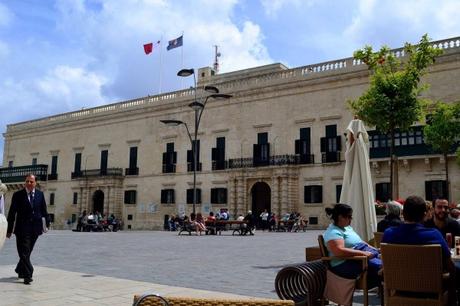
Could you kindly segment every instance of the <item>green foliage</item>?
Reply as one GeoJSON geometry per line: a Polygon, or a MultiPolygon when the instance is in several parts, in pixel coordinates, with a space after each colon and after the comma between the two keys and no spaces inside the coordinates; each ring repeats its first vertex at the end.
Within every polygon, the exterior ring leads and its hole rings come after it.
{"type": "Polygon", "coordinates": [[[424,35],[417,46],[406,43],[404,50],[406,56],[400,59],[395,57],[388,47],[384,46],[376,53],[369,45],[354,53],[354,57],[364,62],[368,67],[371,73],[370,87],[357,99],[349,102],[352,112],[370,126],[375,126],[377,130],[388,134],[398,127],[402,130],[406,130],[420,118],[425,103],[419,96],[420,92],[427,88],[419,85],[421,76],[426,72],[426,68],[434,62],[436,56],[440,55],[442,51],[431,46],[427,35],[424,35]]]}
{"type": "Polygon", "coordinates": [[[438,102],[435,107],[431,115],[430,123],[424,127],[424,134],[425,142],[429,145],[436,151],[443,154],[446,154],[450,152],[454,149],[454,145],[459,141],[460,137],[460,101],[453,104],[449,104],[438,102]]]}

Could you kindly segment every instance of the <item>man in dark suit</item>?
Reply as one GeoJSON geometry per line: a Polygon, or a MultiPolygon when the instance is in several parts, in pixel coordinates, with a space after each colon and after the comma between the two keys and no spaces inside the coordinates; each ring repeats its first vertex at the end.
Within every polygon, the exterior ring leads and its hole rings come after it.
{"type": "Polygon", "coordinates": [[[8,227],[6,237],[10,238],[14,230],[19,258],[19,261],[14,272],[18,273],[18,277],[24,279],[24,284],[29,285],[32,281],[33,267],[30,261],[30,256],[38,236],[47,231],[49,224],[49,219],[47,211],[45,199],[43,194],[40,190],[36,189],[36,178],[34,174],[26,175],[25,188],[14,193],[12,198],[7,220],[8,220],[8,227]],[[43,218],[46,220],[46,228],[43,223],[43,218]]]}

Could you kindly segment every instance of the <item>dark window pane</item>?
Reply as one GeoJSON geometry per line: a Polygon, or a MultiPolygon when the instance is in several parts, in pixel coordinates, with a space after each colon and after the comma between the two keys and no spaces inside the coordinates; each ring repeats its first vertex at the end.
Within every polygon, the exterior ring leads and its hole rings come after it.
{"type": "Polygon", "coordinates": [[[78,194],[79,193],[75,192],[73,194],[73,204],[77,204],[78,202],[78,194]]]}
{"type": "Polygon", "coordinates": [[[49,204],[50,205],[54,205],[55,203],[55,193],[50,193],[49,204]]]}
{"type": "Polygon", "coordinates": [[[127,204],[136,204],[136,197],[137,191],[135,190],[126,190],[124,196],[124,203],[127,204]]]}
{"type": "Polygon", "coordinates": [[[264,133],[258,133],[258,142],[256,143],[261,144],[267,144],[268,142],[268,133],[266,132],[264,133]]]}

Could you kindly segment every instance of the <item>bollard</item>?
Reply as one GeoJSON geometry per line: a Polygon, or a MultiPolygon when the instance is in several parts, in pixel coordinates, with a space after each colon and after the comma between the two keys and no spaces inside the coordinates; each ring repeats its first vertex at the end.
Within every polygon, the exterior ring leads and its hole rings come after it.
{"type": "Polygon", "coordinates": [[[279,271],[275,279],[275,289],[280,299],[287,300],[293,300],[298,305],[307,305],[309,306],[318,305],[323,293],[326,282],[326,267],[321,260],[307,262],[286,266],[279,271]]]}

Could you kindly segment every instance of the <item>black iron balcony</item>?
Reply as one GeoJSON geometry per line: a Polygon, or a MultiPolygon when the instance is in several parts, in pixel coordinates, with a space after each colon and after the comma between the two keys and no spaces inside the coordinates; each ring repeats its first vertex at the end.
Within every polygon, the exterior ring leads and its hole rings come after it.
{"type": "Polygon", "coordinates": [[[31,165],[14,167],[0,168],[0,178],[2,182],[7,183],[15,183],[24,182],[26,175],[31,173],[35,175],[38,181],[47,181],[47,173],[48,165],[39,164],[41,165],[31,165]]]}
{"type": "Polygon", "coordinates": [[[298,164],[314,164],[314,155],[312,154],[299,154],[301,155],[296,155],[297,160],[298,164]]]}
{"type": "MultiPolygon", "coordinates": [[[[188,172],[192,172],[194,171],[193,167],[193,163],[188,163],[187,166],[187,170],[188,172]]],[[[202,171],[202,164],[200,161],[197,165],[196,170],[197,171],[202,171]]]]}
{"type": "Polygon", "coordinates": [[[121,168],[108,168],[106,169],[95,169],[83,170],[79,172],[72,172],[71,177],[73,179],[103,176],[123,176],[123,169],[121,168]]]}
{"type": "Polygon", "coordinates": [[[81,171],[72,172],[71,175],[71,179],[75,179],[79,178],[83,176],[83,172],[80,170],[81,171]]]}
{"type": "Polygon", "coordinates": [[[225,160],[213,160],[212,163],[212,170],[223,170],[228,168],[228,162],[225,160]]]}
{"type": "Polygon", "coordinates": [[[176,164],[163,164],[162,171],[164,173],[175,173],[176,171],[176,164]]]}
{"type": "Polygon", "coordinates": [[[49,181],[52,180],[57,180],[58,178],[58,174],[56,173],[50,173],[52,174],[48,174],[47,178],[49,181]]]}
{"type": "Polygon", "coordinates": [[[327,163],[340,162],[340,151],[336,151],[338,152],[323,152],[322,155],[322,163],[327,163]]]}
{"type": "Polygon", "coordinates": [[[252,158],[244,158],[230,159],[227,163],[227,167],[231,169],[244,168],[259,167],[268,166],[291,165],[306,164],[310,164],[314,163],[314,155],[289,155],[280,155],[270,156],[268,160],[261,163],[260,160],[256,161],[252,158]]]}
{"type": "Polygon", "coordinates": [[[125,168],[125,174],[126,176],[133,175],[138,175],[139,173],[139,168],[137,167],[135,168],[125,168]]]}

